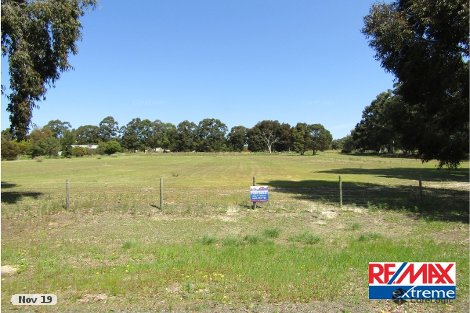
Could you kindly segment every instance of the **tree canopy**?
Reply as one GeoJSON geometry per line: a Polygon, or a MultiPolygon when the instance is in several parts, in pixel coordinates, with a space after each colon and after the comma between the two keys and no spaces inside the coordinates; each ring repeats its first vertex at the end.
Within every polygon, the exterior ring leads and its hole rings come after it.
{"type": "Polygon", "coordinates": [[[253,128],[249,130],[248,135],[248,146],[249,150],[254,151],[269,151],[271,154],[273,150],[273,145],[280,141],[281,135],[281,124],[276,120],[264,120],[257,123],[253,128]]]}
{"type": "Polygon", "coordinates": [[[371,150],[378,152],[387,150],[388,153],[393,153],[395,149],[400,147],[401,139],[399,136],[399,131],[395,130],[395,126],[397,122],[395,119],[394,110],[398,105],[403,105],[400,101],[400,97],[393,94],[391,90],[378,95],[372,103],[364,109],[361,120],[356,126],[352,135],[356,145],[356,148],[363,150],[371,150]]]}
{"type": "MultiPolygon", "coordinates": [[[[9,101],[7,109],[10,113],[11,131],[18,140],[24,139],[28,132],[32,115],[32,110],[37,107],[37,102],[44,99],[48,87],[53,86],[60,77],[60,73],[73,68],[69,62],[69,55],[78,53],[76,43],[81,37],[81,24],[79,20],[87,8],[95,6],[96,0],[43,0],[39,1],[29,0],[1,0],[1,38],[2,56],[8,57],[10,79],[9,84],[10,93],[6,96],[9,101]]],[[[2,93],[4,89],[2,85],[2,93]]]]}
{"type": "Polygon", "coordinates": [[[234,151],[243,151],[244,148],[247,142],[247,136],[248,128],[245,127],[240,125],[241,126],[235,126],[233,127],[228,135],[228,142],[230,146],[230,148],[234,151]]]}
{"type": "Polygon", "coordinates": [[[363,32],[369,40],[369,45],[376,50],[376,58],[386,70],[394,74],[397,80],[396,93],[402,97],[401,114],[401,121],[396,128],[403,139],[403,144],[408,147],[413,147],[424,162],[433,159],[439,160],[441,166],[445,165],[455,167],[468,156],[469,142],[469,70],[468,66],[469,54],[469,12],[467,0],[438,1],[410,0],[399,0],[391,3],[374,4],[365,18],[363,32]]]}

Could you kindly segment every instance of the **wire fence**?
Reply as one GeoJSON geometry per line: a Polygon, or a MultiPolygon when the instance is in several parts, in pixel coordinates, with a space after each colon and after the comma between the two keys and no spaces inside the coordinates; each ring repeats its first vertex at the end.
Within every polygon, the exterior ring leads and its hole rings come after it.
{"type": "MultiPolygon", "coordinates": [[[[27,187],[2,182],[2,204],[8,213],[31,211],[51,212],[59,210],[79,210],[88,211],[122,210],[138,213],[160,210],[171,212],[183,212],[202,213],[226,210],[231,207],[251,209],[249,186],[222,185],[193,187],[177,185],[174,180],[157,179],[151,183],[138,185],[138,182],[118,183],[83,181],[70,179],[66,181],[46,184],[28,184],[27,187]]],[[[269,201],[257,206],[263,209],[276,211],[283,210],[300,210],[307,207],[312,203],[324,203],[335,207],[350,206],[384,209],[397,209],[406,210],[433,218],[439,218],[468,220],[469,191],[427,187],[419,178],[414,184],[397,186],[375,185],[345,181],[340,178],[337,182],[333,181],[316,182],[272,181],[268,184],[269,190],[269,201]]]]}

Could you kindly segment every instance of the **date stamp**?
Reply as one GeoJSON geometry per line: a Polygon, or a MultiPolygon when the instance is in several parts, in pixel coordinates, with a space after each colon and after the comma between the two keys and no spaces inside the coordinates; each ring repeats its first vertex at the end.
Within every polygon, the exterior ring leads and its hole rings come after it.
{"type": "Polygon", "coordinates": [[[16,294],[11,296],[11,303],[14,305],[56,305],[57,303],[57,296],[53,294],[16,294]]]}

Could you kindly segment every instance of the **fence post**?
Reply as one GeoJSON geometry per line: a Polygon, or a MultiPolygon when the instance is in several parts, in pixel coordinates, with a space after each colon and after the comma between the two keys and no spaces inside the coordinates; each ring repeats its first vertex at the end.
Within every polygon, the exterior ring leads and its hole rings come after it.
{"type": "Polygon", "coordinates": [[[423,196],[422,181],[422,177],[420,175],[419,180],[419,200],[421,203],[423,196]]]}
{"type": "MultiPolygon", "coordinates": [[[[256,180],[254,175],[253,177],[253,185],[251,186],[256,186],[256,180]]],[[[252,209],[256,209],[256,202],[252,202],[252,209]]]]}
{"type": "Polygon", "coordinates": [[[70,182],[68,178],[66,180],[66,210],[69,210],[70,206],[70,182]]]}
{"type": "Polygon", "coordinates": [[[163,177],[160,177],[160,209],[163,210],[163,177]]]}
{"type": "Polygon", "coordinates": [[[340,208],[342,208],[343,202],[342,184],[342,179],[340,175],[339,178],[339,188],[340,204],[340,208]]]}

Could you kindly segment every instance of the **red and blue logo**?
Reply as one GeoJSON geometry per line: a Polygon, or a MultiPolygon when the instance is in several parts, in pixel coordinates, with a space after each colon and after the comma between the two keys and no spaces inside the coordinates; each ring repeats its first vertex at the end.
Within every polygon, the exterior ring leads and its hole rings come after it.
{"type": "Polygon", "coordinates": [[[401,300],[424,299],[431,300],[456,299],[456,262],[369,262],[369,299],[375,300],[386,299],[401,300]]]}

